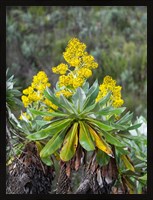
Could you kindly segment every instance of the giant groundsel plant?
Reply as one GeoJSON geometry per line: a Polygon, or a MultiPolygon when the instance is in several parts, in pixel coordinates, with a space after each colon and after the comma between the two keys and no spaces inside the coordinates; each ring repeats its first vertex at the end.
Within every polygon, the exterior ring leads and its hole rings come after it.
{"type": "MultiPolygon", "coordinates": [[[[103,84],[99,85],[97,80],[90,86],[87,80],[92,74],[92,70],[97,68],[98,66],[93,57],[85,51],[86,45],[80,42],[77,38],[73,38],[69,42],[63,56],[67,64],[63,63],[52,69],[54,73],[60,74],[59,79],[54,90],[51,90],[49,80],[45,72],[41,71],[34,77],[31,86],[24,90],[22,98],[23,103],[26,108],[26,112],[21,114],[21,124],[26,134],[26,139],[29,141],[36,141],[36,143],[39,147],[40,156],[43,162],[45,162],[48,166],[52,164],[51,159],[56,158],[66,164],[75,158],[77,160],[76,171],[80,167],[82,157],[88,152],[93,152],[96,157],[96,161],[99,166],[107,165],[111,159],[115,160],[119,170],[120,175],[123,179],[121,172],[129,171],[137,176],[140,174],[135,173],[135,166],[129,155],[129,144],[126,140],[131,140],[129,131],[140,127],[142,123],[136,123],[132,124],[131,119],[132,121],[133,114],[127,111],[126,107],[122,107],[124,102],[121,96],[121,91],[122,87],[116,85],[116,81],[109,76],[104,77],[103,84]]],[[[129,183],[129,182],[124,175],[124,180],[129,183]]]]}

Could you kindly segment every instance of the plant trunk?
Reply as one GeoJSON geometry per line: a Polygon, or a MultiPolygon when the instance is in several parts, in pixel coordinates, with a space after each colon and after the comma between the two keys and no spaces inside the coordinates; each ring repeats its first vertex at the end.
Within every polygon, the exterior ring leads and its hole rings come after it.
{"type": "Polygon", "coordinates": [[[75,193],[76,194],[111,194],[112,192],[112,188],[118,176],[118,172],[115,159],[111,158],[110,159],[110,163],[109,161],[108,165],[100,167],[96,162],[95,159],[96,155],[94,154],[86,168],[85,176],[83,180],[75,193]]]}
{"type": "Polygon", "coordinates": [[[20,156],[19,158],[15,158],[12,164],[8,167],[8,171],[6,183],[6,194],[46,194],[50,193],[52,181],[54,177],[54,169],[53,167],[49,167],[43,164],[40,159],[35,143],[32,142],[27,144],[23,152],[20,156]]]}
{"type": "Polygon", "coordinates": [[[70,190],[70,177],[68,176],[66,171],[67,167],[66,163],[65,163],[61,161],[60,160],[60,164],[61,168],[60,166],[60,171],[58,179],[56,194],[67,194],[70,190]]]}

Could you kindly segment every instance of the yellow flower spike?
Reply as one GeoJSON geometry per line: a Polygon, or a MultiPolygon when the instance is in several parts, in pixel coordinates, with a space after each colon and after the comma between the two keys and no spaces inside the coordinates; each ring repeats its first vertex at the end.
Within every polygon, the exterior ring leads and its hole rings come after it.
{"type": "Polygon", "coordinates": [[[33,82],[30,84],[32,85],[27,88],[28,89],[23,90],[23,94],[26,94],[21,97],[23,103],[25,107],[28,107],[31,103],[36,102],[42,100],[43,96],[42,95],[44,91],[47,88],[45,87],[49,87],[52,85],[48,82],[48,78],[45,72],[44,71],[40,71],[36,74],[38,75],[33,76],[33,82]]]}
{"type": "MultiPolygon", "coordinates": [[[[64,53],[63,51],[63,56],[65,60],[69,63],[70,67],[75,67],[73,71],[70,71],[67,64],[62,63],[60,64],[56,67],[52,67],[53,74],[54,73],[62,75],[59,77],[58,86],[60,87],[71,88],[75,89],[79,87],[84,83],[85,79],[90,78],[88,77],[92,76],[92,69],[94,69],[98,67],[98,63],[96,63],[93,56],[88,54],[85,50],[86,50],[86,45],[76,38],[72,38],[68,43],[68,44],[66,48],[64,53]]],[[[60,94],[61,93],[57,93],[58,97],[60,94]]]]}
{"type": "Polygon", "coordinates": [[[120,107],[122,106],[124,102],[122,98],[121,100],[121,91],[122,87],[120,86],[116,86],[116,81],[111,78],[113,77],[109,76],[105,76],[103,82],[99,87],[99,91],[100,90],[96,99],[96,103],[97,102],[102,98],[110,91],[112,92],[112,94],[110,98],[112,102],[112,106],[118,108],[116,107],[120,107]]]}

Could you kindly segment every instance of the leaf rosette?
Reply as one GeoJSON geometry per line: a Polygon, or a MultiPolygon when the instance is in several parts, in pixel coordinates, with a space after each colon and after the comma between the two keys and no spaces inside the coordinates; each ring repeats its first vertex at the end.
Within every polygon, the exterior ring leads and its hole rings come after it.
{"type": "MultiPolygon", "coordinates": [[[[53,112],[46,112],[40,111],[33,109],[29,109],[32,114],[40,116],[49,116],[54,117],[54,120],[50,122],[50,124],[38,131],[28,135],[27,138],[30,140],[34,140],[36,141],[45,139],[46,142],[40,153],[41,158],[45,158],[55,153],[55,152],[59,152],[60,159],[65,162],[73,158],[79,145],[80,147],[87,151],[97,151],[98,149],[104,153],[104,156],[115,157],[114,153],[111,146],[117,147],[117,151],[119,151],[122,156],[126,144],[122,139],[119,133],[120,131],[124,132],[141,125],[139,124],[132,126],[131,125],[132,114],[128,112],[124,115],[125,107],[115,108],[112,106],[107,106],[109,103],[111,95],[111,92],[108,92],[101,100],[97,102],[96,100],[99,90],[97,79],[90,88],[89,85],[86,81],[82,87],[78,87],[75,93],[70,98],[66,98],[62,93],[58,98],[48,87],[44,92],[46,98],[57,106],[59,108],[53,112]],[[118,121],[115,117],[116,115],[121,117],[118,121]],[[123,149],[122,151],[119,149],[123,149]]],[[[128,160],[125,155],[121,157],[126,167],[133,171],[132,164],[128,160]]],[[[98,163],[101,163],[101,158],[97,156],[98,163]]]]}

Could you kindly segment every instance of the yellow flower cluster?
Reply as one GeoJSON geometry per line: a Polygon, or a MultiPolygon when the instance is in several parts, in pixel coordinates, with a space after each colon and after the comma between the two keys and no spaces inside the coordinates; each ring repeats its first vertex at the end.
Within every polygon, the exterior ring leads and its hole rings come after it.
{"type": "Polygon", "coordinates": [[[84,54],[85,48],[86,50],[86,46],[85,44],[80,42],[77,38],[72,38],[68,43],[67,48],[66,46],[66,50],[63,54],[64,59],[72,66],[75,67],[77,67],[81,65],[81,58],[84,54]]]}
{"type": "Polygon", "coordinates": [[[62,89],[64,90],[61,90],[57,92],[56,91],[56,96],[59,97],[60,97],[61,93],[62,94],[66,97],[68,98],[68,97],[72,96],[73,93],[71,91],[64,89],[66,90],[62,89]]]}
{"type": "Polygon", "coordinates": [[[121,91],[122,87],[120,86],[116,86],[116,81],[111,78],[113,77],[107,76],[106,76],[103,81],[103,82],[99,87],[100,90],[98,95],[96,99],[96,103],[97,102],[102,98],[110,91],[112,92],[111,98],[110,96],[111,102],[113,107],[118,107],[122,106],[123,102],[124,103],[123,99],[121,99],[121,91]]]}
{"type": "Polygon", "coordinates": [[[35,102],[42,100],[43,96],[43,91],[47,88],[45,87],[50,87],[51,84],[48,82],[48,78],[44,71],[39,71],[41,72],[37,72],[39,73],[33,77],[33,81],[29,87],[27,89],[23,90],[23,94],[24,94],[21,98],[24,105],[26,107],[32,103],[35,102]]]}
{"type": "MultiPolygon", "coordinates": [[[[85,44],[80,42],[77,38],[73,38],[69,41],[64,53],[63,52],[63,56],[66,61],[70,66],[70,67],[74,67],[74,70],[72,71],[69,69],[67,64],[62,63],[56,67],[53,67],[52,69],[53,73],[61,74],[60,78],[59,76],[59,81],[58,83],[59,87],[62,87],[62,90],[66,88],[71,89],[75,89],[81,86],[82,86],[86,79],[92,76],[92,69],[94,69],[98,67],[98,63],[95,62],[94,57],[88,54],[85,50],[86,50],[86,46],[85,44]]],[[[64,92],[61,92],[67,96],[71,96],[70,95],[66,95],[68,94],[64,92]]]]}
{"type": "MultiPolygon", "coordinates": [[[[23,94],[21,98],[24,105],[26,107],[30,106],[30,105],[34,107],[36,106],[37,107],[40,102],[41,106],[40,104],[40,110],[46,109],[44,111],[53,112],[53,110],[57,110],[58,108],[58,106],[57,106],[50,101],[44,97],[43,93],[46,88],[46,87],[50,87],[52,85],[47,81],[49,81],[47,76],[45,72],[43,71],[39,71],[33,78],[33,80],[30,86],[27,88],[23,90],[23,94]],[[37,104],[32,104],[35,103],[37,104]]],[[[26,113],[22,113],[22,115],[18,118],[21,120],[23,120],[23,116],[24,116],[28,119],[29,119],[29,115],[25,112],[26,113]]],[[[44,120],[51,120],[52,118],[53,117],[44,117],[44,120]]]]}
{"type": "Polygon", "coordinates": [[[59,74],[63,74],[61,75],[66,74],[66,72],[68,69],[68,65],[63,63],[59,64],[57,67],[53,67],[52,69],[53,73],[59,74]]]}
{"type": "Polygon", "coordinates": [[[94,60],[94,57],[90,55],[85,51],[86,47],[86,45],[85,44],[80,42],[77,38],[72,38],[69,42],[66,48],[66,50],[63,54],[64,59],[73,67],[78,67],[76,68],[85,67],[91,69],[93,68],[94,69],[98,67],[98,62],[97,64],[94,60]]]}
{"type": "Polygon", "coordinates": [[[50,87],[51,84],[48,82],[48,78],[45,72],[43,71],[39,71],[37,75],[33,77],[33,81],[31,85],[34,89],[38,90],[40,90],[38,91],[42,93],[45,89],[46,87],[50,87]]]}

